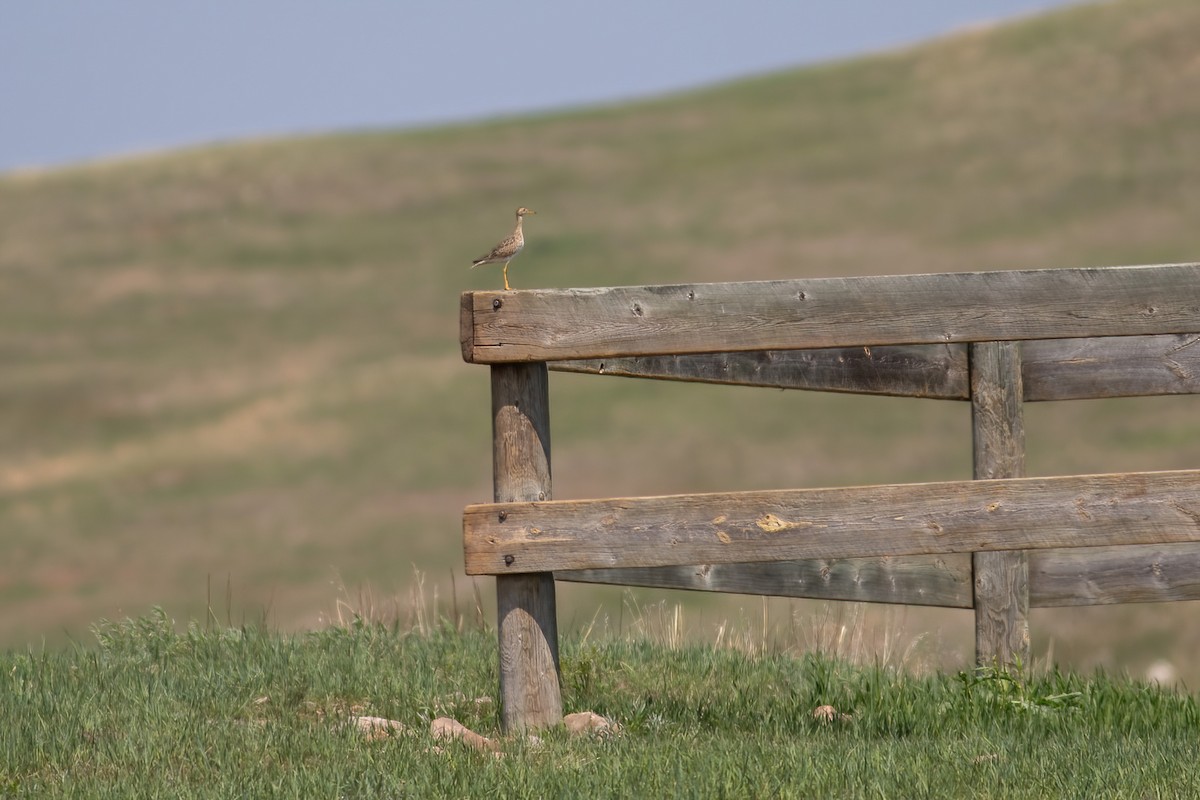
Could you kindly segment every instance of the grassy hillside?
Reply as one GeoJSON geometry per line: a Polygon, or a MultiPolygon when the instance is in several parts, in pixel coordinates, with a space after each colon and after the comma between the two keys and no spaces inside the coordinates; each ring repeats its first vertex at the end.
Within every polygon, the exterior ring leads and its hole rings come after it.
{"type": "MultiPolygon", "coordinates": [[[[215,606],[287,627],[317,624],[344,596],[403,614],[416,568],[441,598],[467,604],[491,591],[462,577],[458,518],[463,504],[490,497],[487,374],[458,359],[457,298],[463,289],[499,286],[499,269],[465,267],[507,231],[516,205],[532,206],[526,251],[509,271],[514,287],[575,286],[1200,260],[1200,64],[1194,47],[1200,7],[1190,0],[1133,0],[1091,5],[869,58],[783,73],[646,103],[442,129],[244,143],[0,179],[0,642],[17,643],[78,631],[96,617],[139,613],[158,603],[182,618],[215,606]]],[[[925,480],[969,476],[969,419],[962,404],[552,377],[556,497],[925,480]]],[[[1029,473],[1194,467],[1200,464],[1200,418],[1193,398],[1036,405],[1028,410],[1029,473]]],[[[1035,649],[1082,664],[1143,662],[1195,648],[1200,632],[1176,635],[1176,608],[1129,608],[1035,615],[1035,649]]],[[[914,630],[939,630],[948,663],[969,651],[968,614],[912,616],[914,630]]],[[[601,599],[620,614],[619,592],[565,591],[563,624],[587,623],[601,599]]],[[[717,622],[737,607],[698,597],[702,612],[717,622]]],[[[779,619],[797,606],[768,608],[779,619]]]]}

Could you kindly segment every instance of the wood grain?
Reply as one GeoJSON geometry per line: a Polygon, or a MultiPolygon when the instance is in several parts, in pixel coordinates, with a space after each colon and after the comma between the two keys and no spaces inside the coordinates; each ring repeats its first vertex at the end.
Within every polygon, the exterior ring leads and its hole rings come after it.
{"type": "MultiPolygon", "coordinates": [[[[1025,462],[1021,346],[1020,342],[983,342],[969,344],[969,366],[972,410],[973,478],[981,480],[1025,477],[1025,462]]],[[[1030,648],[1028,559],[1024,550],[974,552],[972,559],[974,594],[976,663],[980,665],[1028,665],[1030,648]]]]}
{"type": "Polygon", "coordinates": [[[1184,333],[1195,330],[1200,311],[1200,264],[963,273],[681,285],[467,293],[463,300],[463,358],[476,364],[631,356],[890,345],[1184,333]]]}
{"type": "MultiPolygon", "coordinates": [[[[970,395],[966,344],[902,345],[655,356],[639,356],[550,362],[549,369],[557,371],[679,381],[967,401],[970,395]]],[[[1035,340],[1022,342],[1022,373],[1025,402],[1200,393],[1200,333],[1136,336],[1035,340]]]]}
{"type": "Polygon", "coordinates": [[[470,293],[463,293],[460,297],[460,313],[459,317],[460,345],[464,360],[470,361],[474,346],[474,324],[473,299],[470,293]]]}
{"type": "Polygon", "coordinates": [[[788,597],[964,608],[972,607],[971,559],[968,553],[943,555],[845,559],[819,559],[758,563],[566,571],[554,572],[556,580],[788,597]]]}
{"type": "Polygon", "coordinates": [[[471,505],[464,510],[464,554],[467,574],[512,574],[543,571],[868,557],[1036,548],[1200,542],[1200,470],[972,481],[656,497],[471,505]]]}
{"type": "Polygon", "coordinates": [[[772,350],[738,353],[715,353],[578,360],[551,362],[550,369],[557,371],[599,374],[681,381],[941,399],[968,399],[967,348],[961,344],[933,345],[829,348],[812,350],[772,350]]]}
{"type": "Polygon", "coordinates": [[[1026,401],[1043,401],[1200,393],[1200,332],[1148,336],[1114,337],[1029,341],[1022,345],[1022,369],[1026,401]]]}
{"type": "MultiPolygon", "coordinates": [[[[501,721],[505,731],[536,729],[558,724],[562,718],[562,707],[554,580],[549,572],[496,576],[498,630],[501,721]]],[[[550,437],[547,370],[544,364],[496,365],[490,370],[493,420],[494,495],[496,502],[537,501],[551,498],[550,437]]]]}
{"type": "MultiPolygon", "coordinates": [[[[553,573],[556,580],[757,595],[973,609],[972,554],[936,555],[849,559],[815,559],[790,562],[651,567],[604,570],[567,570],[553,573]]],[[[1188,544],[1048,549],[1028,551],[1029,608],[1200,600],[1200,545],[1188,544]]]]}
{"type": "Polygon", "coordinates": [[[1031,551],[1029,557],[1030,604],[1035,607],[1079,606],[1103,604],[1200,600],[1200,546],[1191,544],[1075,548],[1068,550],[1031,551]]]}

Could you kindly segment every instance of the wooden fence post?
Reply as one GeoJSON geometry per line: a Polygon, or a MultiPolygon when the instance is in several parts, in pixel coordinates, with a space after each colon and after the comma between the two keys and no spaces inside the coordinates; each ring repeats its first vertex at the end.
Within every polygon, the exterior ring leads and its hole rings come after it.
{"type": "MultiPolygon", "coordinates": [[[[1017,478],[1025,476],[1022,375],[1019,342],[982,342],[971,344],[969,351],[970,392],[972,406],[973,474],[974,479],[1017,478]]],[[[1025,551],[995,551],[973,553],[976,662],[979,666],[1029,664],[1029,566],[1025,551]]]]}
{"type": "MultiPolygon", "coordinates": [[[[499,654],[499,672],[502,725],[509,732],[541,728],[560,723],[562,712],[554,578],[549,572],[496,577],[499,654]]],[[[550,438],[547,365],[543,362],[491,366],[493,438],[494,498],[496,502],[533,501],[551,499],[550,438]]]]}

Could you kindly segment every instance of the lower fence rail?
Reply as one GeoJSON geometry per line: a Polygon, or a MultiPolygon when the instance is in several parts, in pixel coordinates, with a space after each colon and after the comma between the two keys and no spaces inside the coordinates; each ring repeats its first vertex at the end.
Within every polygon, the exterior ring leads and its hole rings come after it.
{"type": "Polygon", "coordinates": [[[1200,470],[961,481],[852,487],[585,500],[498,503],[467,506],[463,518],[465,570],[470,575],[500,575],[567,570],[894,556],[1094,546],[1200,543],[1200,470]]]}

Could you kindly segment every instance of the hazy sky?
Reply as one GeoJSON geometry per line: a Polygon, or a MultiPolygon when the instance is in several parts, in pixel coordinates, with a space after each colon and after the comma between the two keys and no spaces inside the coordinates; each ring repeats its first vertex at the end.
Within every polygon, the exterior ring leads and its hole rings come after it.
{"type": "Polygon", "coordinates": [[[573,0],[541,0],[406,2],[399,0],[215,0],[184,2],[153,0],[0,0],[0,171],[231,138],[370,127],[399,127],[638,97],[784,67],[906,44],[965,26],[1064,5],[1066,0],[726,0],[610,0],[586,3],[573,0]]]}

